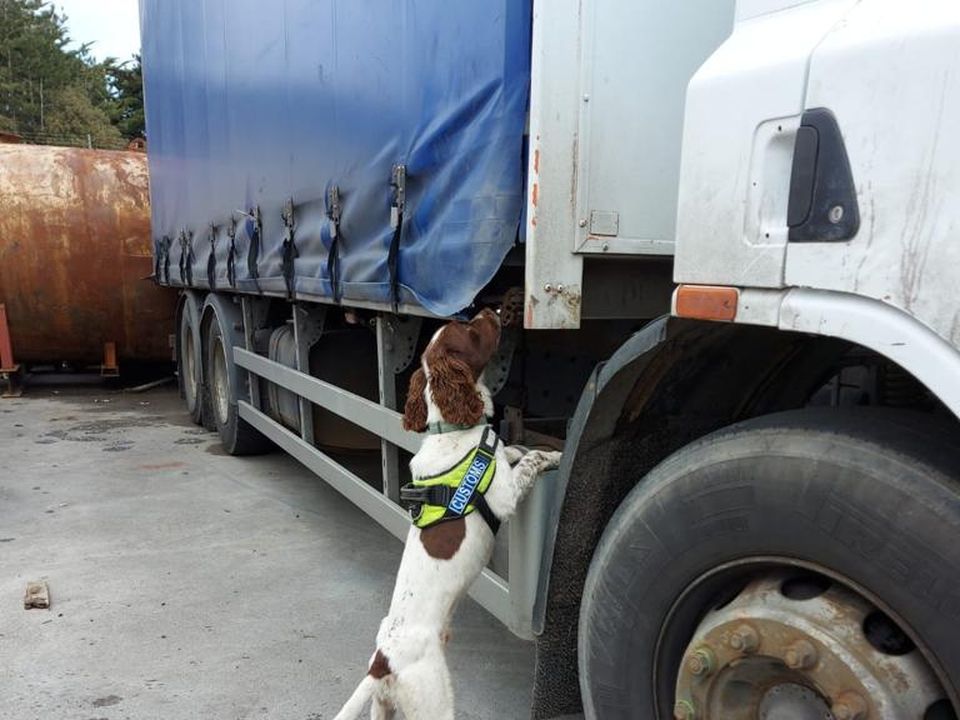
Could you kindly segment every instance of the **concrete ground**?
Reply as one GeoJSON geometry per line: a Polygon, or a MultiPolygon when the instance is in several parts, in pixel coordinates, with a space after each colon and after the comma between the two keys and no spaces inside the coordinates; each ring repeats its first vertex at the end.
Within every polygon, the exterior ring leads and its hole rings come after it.
{"type": "MultiPolygon", "coordinates": [[[[177,719],[230,720],[241,718],[330,719],[364,673],[378,623],[386,610],[401,549],[400,543],[294,461],[279,453],[257,458],[225,457],[215,436],[191,424],[172,388],[132,396],[99,388],[50,390],[41,387],[16,400],[0,400],[0,718],[15,720],[177,719]],[[43,579],[50,585],[51,609],[22,609],[26,582],[43,579]]],[[[469,598],[456,617],[449,656],[456,687],[459,719],[527,718],[533,669],[533,647],[513,637],[469,598]]]]}

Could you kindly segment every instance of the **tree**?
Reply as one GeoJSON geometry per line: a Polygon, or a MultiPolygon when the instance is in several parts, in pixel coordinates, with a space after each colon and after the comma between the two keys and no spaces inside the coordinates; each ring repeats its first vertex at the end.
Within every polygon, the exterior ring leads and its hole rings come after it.
{"type": "Polygon", "coordinates": [[[123,136],[127,138],[141,137],[145,135],[145,124],[141,57],[138,53],[132,60],[118,65],[114,62],[106,71],[113,96],[111,120],[123,136]]]}
{"type": "Polygon", "coordinates": [[[0,129],[20,133],[29,141],[57,141],[51,134],[64,135],[62,142],[71,143],[67,135],[77,138],[73,142],[85,142],[89,135],[94,143],[117,147],[122,137],[134,137],[143,133],[141,76],[139,58],[119,65],[113,57],[97,63],[90,54],[88,44],[73,50],[66,49],[71,40],[66,29],[66,17],[57,13],[48,0],[0,0],[0,129]]]}
{"type": "Polygon", "coordinates": [[[55,91],[51,99],[51,107],[46,124],[46,132],[52,139],[67,142],[78,140],[82,143],[84,138],[88,138],[91,145],[98,147],[116,148],[123,145],[123,137],[118,129],[111,124],[110,118],[104,110],[95,106],[81,88],[68,86],[55,91]]]}

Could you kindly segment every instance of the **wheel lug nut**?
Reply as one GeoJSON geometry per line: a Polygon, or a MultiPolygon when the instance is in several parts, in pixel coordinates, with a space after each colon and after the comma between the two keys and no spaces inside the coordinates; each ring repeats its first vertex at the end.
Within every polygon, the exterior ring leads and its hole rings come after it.
{"type": "Polygon", "coordinates": [[[750,653],[756,650],[759,645],[759,636],[756,630],[748,624],[741,624],[732,632],[728,640],[729,646],[736,651],[744,653],[750,653]]]}
{"type": "Polygon", "coordinates": [[[836,720],[864,720],[867,715],[867,705],[865,700],[858,693],[851,691],[845,691],[840,693],[831,708],[831,712],[836,720]]]}
{"type": "Polygon", "coordinates": [[[808,669],[814,666],[819,658],[815,647],[809,642],[805,640],[798,640],[789,646],[786,651],[784,657],[786,666],[795,670],[801,670],[808,669]]]}
{"type": "Polygon", "coordinates": [[[696,716],[695,709],[693,703],[687,700],[680,700],[675,703],[674,712],[674,716],[675,720],[695,720],[696,716]]]}
{"type": "Polygon", "coordinates": [[[716,660],[715,655],[711,648],[707,646],[700,646],[689,657],[686,664],[688,672],[696,676],[708,676],[713,672],[716,666],[716,660]]]}

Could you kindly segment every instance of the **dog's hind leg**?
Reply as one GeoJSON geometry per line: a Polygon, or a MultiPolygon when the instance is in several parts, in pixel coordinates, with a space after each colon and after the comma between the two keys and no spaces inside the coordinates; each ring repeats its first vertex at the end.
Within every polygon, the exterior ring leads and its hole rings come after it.
{"type": "Polygon", "coordinates": [[[389,701],[379,698],[374,698],[371,707],[371,720],[394,720],[395,716],[395,708],[389,701]]]}
{"type": "Polygon", "coordinates": [[[367,702],[375,692],[378,681],[369,675],[365,676],[356,689],[333,720],[357,720],[360,716],[367,702]]]}
{"type": "Polygon", "coordinates": [[[442,651],[438,647],[421,659],[405,668],[395,676],[394,695],[398,706],[406,720],[454,720],[454,699],[451,678],[442,651]]]}

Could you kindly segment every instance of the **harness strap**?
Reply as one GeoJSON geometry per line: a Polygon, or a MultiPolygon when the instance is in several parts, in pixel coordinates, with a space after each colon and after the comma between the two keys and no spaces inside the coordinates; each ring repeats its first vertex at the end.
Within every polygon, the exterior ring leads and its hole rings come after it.
{"type": "MultiPolygon", "coordinates": [[[[457,489],[446,486],[416,487],[409,483],[400,488],[400,499],[417,506],[426,504],[441,507],[447,507],[457,489]]],[[[474,491],[468,504],[473,506],[480,514],[490,528],[493,534],[496,535],[502,523],[493,512],[482,493],[474,491]]],[[[456,519],[462,515],[445,519],[456,519]]]]}
{"type": "Polygon", "coordinates": [[[496,535],[500,527],[500,521],[493,512],[486,500],[484,494],[475,492],[471,502],[473,504],[487,524],[494,535],[496,535]]]}

